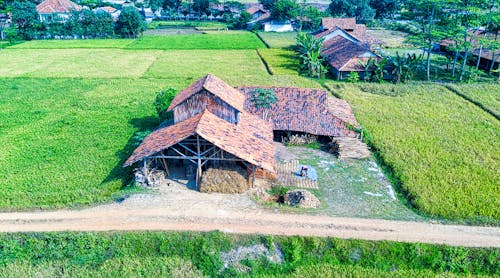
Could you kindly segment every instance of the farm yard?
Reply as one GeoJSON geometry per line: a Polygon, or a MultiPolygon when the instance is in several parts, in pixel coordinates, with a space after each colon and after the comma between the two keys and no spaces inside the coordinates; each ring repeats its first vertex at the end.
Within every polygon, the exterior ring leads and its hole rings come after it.
{"type": "MultiPolygon", "coordinates": [[[[350,102],[371,143],[385,163],[392,169],[392,180],[401,204],[406,204],[405,198],[421,212],[421,216],[492,223],[496,223],[499,217],[498,205],[499,195],[497,170],[499,161],[498,136],[499,122],[479,108],[439,85],[381,85],[367,84],[351,85],[323,80],[319,82],[297,75],[293,52],[280,48],[267,49],[254,33],[219,32],[215,35],[185,35],[193,44],[180,44],[176,36],[146,36],[137,40],[36,41],[16,45],[0,51],[0,84],[2,93],[0,97],[0,142],[3,147],[0,152],[0,178],[2,185],[0,206],[3,210],[72,207],[113,200],[129,191],[130,170],[120,168],[121,164],[137,143],[134,133],[154,129],[159,123],[152,104],[156,91],[169,87],[180,90],[208,72],[221,76],[232,85],[266,85],[320,88],[322,82],[335,94],[350,102]]],[[[496,84],[486,85],[454,85],[493,110],[497,106],[495,90],[496,84]],[[483,86],[478,90],[490,93],[474,94],[475,86],[483,86]]],[[[275,40],[274,44],[284,46],[291,43],[290,35],[282,38],[272,35],[265,40],[275,40]]],[[[376,217],[398,218],[397,212],[376,217]]]]}
{"type": "MultiPolygon", "coordinates": [[[[145,36],[136,40],[31,41],[0,49],[0,211],[62,210],[46,212],[59,215],[52,220],[31,213],[22,223],[66,229],[83,218],[88,228],[109,225],[112,219],[127,229],[141,230],[140,224],[179,223],[190,229],[198,224],[214,225],[250,223],[255,229],[281,227],[291,235],[294,228],[303,231],[333,231],[332,224],[308,223],[308,219],[327,217],[361,217],[362,226],[345,225],[346,218],[338,218],[338,228],[344,237],[365,233],[377,240],[377,233],[415,224],[421,230],[405,230],[398,236],[427,234],[432,231],[446,241],[436,226],[466,230],[473,227],[441,225],[435,223],[472,223],[497,226],[500,220],[500,181],[497,173],[500,168],[500,123],[492,114],[499,114],[498,83],[458,84],[452,87],[472,101],[466,99],[444,85],[418,82],[402,85],[335,82],[327,79],[315,80],[297,74],[299,63],[290,47],[296,42],[293,34],[215,32],[208,34],[166,36],[145,36]],[[310,190],[322,201],[318,209],[292,208],[276,204],[261,204],[245,194],[226,195],[201,193],[174,185],[148,190],[134,187],[132,169],[121,166],[145,136],[160,124],[153,102],[158,91],[170,87],[180,91],[207,73],[215,74],[233,86],[290,86],[306,88],[323,88],[349,102],[375,155],[363,160],[340,159],[319,149],[291,146],[285,147],[299,163],[311,166],[318,172],[318,189],[310,190]],[[280,214],[298,223],[279,222],[280,214]]],[[[99,275],[207,277],[220,276],[272,276],[278,273],[293,277],[334,276],[421,276],[500,275],[498,249],[461,247],[415,243],[272,235],[241,235],[216,232],[146,232],[90,232],[8,233],[0,235],[0,277],[29,275],[81,277],[99,275]],[[264,259],[270,255],[277,260],[271,263],[264,259]]],[[[495,231],[482,226],[477,238],[469,233],[460,239],[471,245],[481,238],[495,238],[495,231]]],[[[9,227],[13,222],[0,216],[1,228],[9,227]]]]}

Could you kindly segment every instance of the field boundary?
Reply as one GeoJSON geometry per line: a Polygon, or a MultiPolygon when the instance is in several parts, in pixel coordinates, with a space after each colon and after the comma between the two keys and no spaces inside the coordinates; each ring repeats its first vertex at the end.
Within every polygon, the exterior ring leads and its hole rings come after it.
{"type": "Polygon", "coordinates": [[[262,38],[258,32],[253,33],[260,39],[258,40],[261,40],[267,48],[271,48],[269,44],[262,38]]]}
{"type": "Polygon", "coordinates": [[[258,49],[256,49],[257,54],[259,57],[261,61],[265,67],[268,74],[270,75],[274,75],[274,74],[271,70],[267,62],[262,56],[258,49]]]}
{"type": "Polygon", "coordinates": [[[497,114],[493,111],[479,102],[471,98],[456,88],[447,84],[442,86],[444,86],[444,87],[453,93],[464,99],[469,102],[477,106],[481,109],[494,117],[498,120],[500,121],[500,115],[497,114]]]}

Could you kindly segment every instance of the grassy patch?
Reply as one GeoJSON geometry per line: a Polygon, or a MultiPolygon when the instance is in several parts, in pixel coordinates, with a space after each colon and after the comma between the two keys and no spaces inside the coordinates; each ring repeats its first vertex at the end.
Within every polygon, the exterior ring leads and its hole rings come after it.
{"type": "Polygon", "coordinates": [[[228,26],[227,24],[223,22],[211,21],[154,21],[150,23],[148,27],[151,29],[161,28],[176,27],[192,27],[213,28],[227,28],[228,26]]]}
{"type": "Polygon", "coordinates": [[[498,118],[500,118],[500,83],[479,83],[477,84],[469,84],[453,85],[449,85],[452,89],[457,90],[467,98],[479,104],[484,109],[496,116],[498,118]]]}
{"type": "Polygon", "coordinates": [[[1,234],[0,239],[4,246],[0,251],[0,277],[38,277],[42,276],[53,277],[63,273],[65,277],[86,277],[97,276],[101,277],[131,276],[198,277],[202,275],[213,277],[233,277],[243,274],[236,269],[232,268],[224,269],[220,253],[241,246],[248,246],[253,244],[276,245],[284,254],[282,264],[271,263],[266,258],[244,260],[243,264],[249,267],[248,275],[256,277],[312,277],[353,276],[412,277],[416,275],[420,277],[434,276],[447,277],[466,274],[499,276],[500,272],[500,250],[489,248],[467,248],[436,245],[378,241],[348,240],[329,238],[240,235],[229,235],[218,232],[204,233],[125,232],[103,233],[61,233],[1,234]]]}
{"type": "Polygon", "coordinates": [[[128,46],[128,48],[137,49],[160,49],[169,50],[210,49],[253,49],[265,47],[263,43],[252,32],[246,32],[242,33],[228,33],[212,34],[190,35],[157,36],[143,36],[128,46]]]}
{"type": "Polygon", "coordinates": [[[134,41],[133,39],[91,39],[87,40],[35,40],[29,41],[19,44],[12,46],[9,48],[22,49],[62,49],[85,48],[83,49],[92,48],[90,49],[99,48],[124,48],[134,41]]]}
{"type": "Polygon", "coordinates": [[[175,51],[167,51],[162,53],[146,74],[146,76],[160,78],[190,78],[194,81],[208,73],[211,73],[224,79],[244,79],[248,80],[256,76],[266,76],[268,75],[264,66],[258,56],[256,50],[202,50],[196,51],[196,55],[193,55],[193,51],[187,50],[177,50],[175,51]]]}
{"type": "Polygon", "coordinates": [[[131,51],[116,49],[10,49],[6,49],[0,52],[0,77],[16,77],[20,76],[27,77],[77,77],[102,78],[125,77],[140,77],[155,60],[158,53],[153,51],[131,51]]]}
{"type": "Polygon", "coordinates": [[[295,52],[290,50],[278,49],[259,49],[258,51],[260,55],[265,61],[268,67],[272,74],[277,75],[298,75],[298,70],[300,66],[300,62],[295,52]]]}
{"type": "Polygon", "coordinates": [[[270,48],[288,48],[294,46],[296,43],[296,37],[297,33],[295,32],[275,33],[277,32],[259,32],[258,34],[266,43],[270,48]]]}
{"type": "Polygon", "coordinates": [[[422,211],[429,214],[451,218],[481,219],[488,222],[500,218],[500,178],[497,173],[500,166],[500,135],[500,122],[476,106],[439,85],[427,84],[388,85],[370,84],[358,85],[335,85],[331,87],[334,92],[343,96],[353,107],[358,120],[366,129],[371,143],[379,152],[387,165],[391,167],[410,201],[422,211]]]}
{"type": "Polygon", "coordinates": [[[121,164],[134,148],[130,139],[135,131],[151,129],[157,126],[158,122],[153,106],[154,93],[161,88],[172,86],[180,89],[178,82],[164,82],[156,80],[140,80],[110,79],[106,80],[60,79],[0,79],[0,178],[0,210],[36,208],[47,208],[86,205],[111,199],[128,179],[128,170],[122,169],[121,164]]]}
{"type": "Polygon", "coordinates": [[[367,33],[378,39],[383,40],[381,41],[385,42],[385,47],[396,48],[407,46],[405,42],[406,38],[408,34],[399,31],[384,29],[367,29],[367,33]]]}
{"type": "Polygon", "coordinates": [[[183,79],[190,83],[203,76],[208,73],[212,73],[220,77],[225,81],[232,85],[249,85],[288,86],[309,87],[316,88],[320,86],[315,80],[309,79],[295,75],[269,75],[259,57],[256,50],[202,50],[196,51],[197,55],[193,55],[193,51],[183,50],[176,51],[167,51],[162,54],[150,68],[145,76],[147,77],[183,79]]]}
{"type": "Polygon", "coordinates": [[[319,188],[315,193],[319,198],[322,204],[320,208],[307,210],[307,212],[318,214],[352,217],[361,217],[402,220],[416,220],[420,221],[424,219],[406,206],[404,196],[397,196],[399,200],[392,199],[390,191],[390,184],[373,158],[369,158],[361,160],[352,159],[340,160],[334,156],[324,151],[314,151],[303,148],[291,147],[288,149],[297,156],[301,164],[310,165],[315,169],[318,175],[318,182],[319,188]]]}

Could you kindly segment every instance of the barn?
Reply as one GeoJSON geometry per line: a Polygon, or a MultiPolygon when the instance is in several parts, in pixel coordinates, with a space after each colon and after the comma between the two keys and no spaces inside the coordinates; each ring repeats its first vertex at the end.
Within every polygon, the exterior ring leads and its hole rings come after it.
{"type": "Polygon", "coordinates": [[[182,162],[186,169],[192,169],[194,178],[198,187],[205,170],[230,165],[245,169],[250,181],[257,173],[275,173],[274,150],[273,139],[276,132],[295,132],[332,137],[351,137],[355,138],[359,135],[349,127],[359,127],[348,104],[344,101],[328,96],[326,91],[315,89],[287,88],[283,87],[232,87],[214,75],[208,74],[177,94],[168,109],[173,115],[173,124],[159,128],[146,137],[124,164],[125,167],[138,163],[147,172],[151,167],[158,168],[168,172],[169,164],[182,162]],[[270,109],[270,117],[264,120],[261,110],[257,109],[250,100],[252,93],[257,88],[268,88],[276,93],[277,101],[270,109]]]}

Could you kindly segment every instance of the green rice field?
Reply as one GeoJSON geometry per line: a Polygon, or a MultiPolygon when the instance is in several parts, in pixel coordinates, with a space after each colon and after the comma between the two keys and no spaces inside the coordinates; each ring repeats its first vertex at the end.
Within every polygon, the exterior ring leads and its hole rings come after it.
{"type": "Polygon", "coordinates": [[[442,86],[429,84],[395,85],[364,84],[360,85],[330,84],[331,90],[345,99],[353,106],[357,119],[365,128],[369,141],[376,149],[385,163],[391,168],[402,189],[413,204],[420,210],[430,215],[458,219],[479,219],[483,218],[500,219],[500,176],[497,171],[500,167],[500,122],[477,106],[458,96],[442,86]]]}
{"type": "Polygon", "coordinates": [[[201,49],[253,49],[265,47],[261,40],[254,34],[249,32],[239,32],[237,33],[219,33],[211,34],[189,35],[156,36],[144,36],[129,44],[127,48],[134,49],[160,49],[164,50],[201,49]]]}

